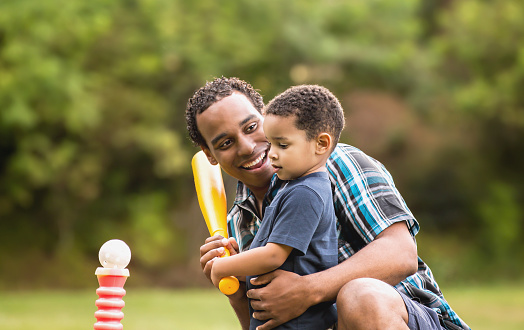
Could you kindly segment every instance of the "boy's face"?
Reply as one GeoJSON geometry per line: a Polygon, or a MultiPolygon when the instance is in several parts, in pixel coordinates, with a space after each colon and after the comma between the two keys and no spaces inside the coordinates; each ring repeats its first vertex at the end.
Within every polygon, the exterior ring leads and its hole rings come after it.
{"type": "Polygon", "coordinates": [[[320,157],[316,154],[317,143],[316,139],[307,140],[306,132],[296,128],[295,123],[296,117],[292,116],[284,117],[272,115],[266,115],[264,119],[264,130],[267,138],[271,145],[268,155],[272,166],[276,169],[278,177],[283,180],[291,180],[313,173],[324,165],[320,161],[320,157]]]}
{"type": "Polygon", "coordinates": [[[251,189],[258,189],[267,188],[274,171],[267,158],[268,144],[262,126],[263,118],[245,95],[236,92],[216,102],[196,117],[199,131],[205,139],[207,146],[202,148],[212,163],[218,162],[226,173],[242,182],[251,189]]]}

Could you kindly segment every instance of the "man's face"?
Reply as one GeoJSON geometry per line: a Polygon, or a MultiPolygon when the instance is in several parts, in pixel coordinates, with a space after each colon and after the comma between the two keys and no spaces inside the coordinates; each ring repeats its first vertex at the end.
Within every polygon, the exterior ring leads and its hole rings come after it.
{"type": "Polygon", "coordinates": [[[267,188],[274,171],[267,158],[268,144],[262,127],[263,118],[245,95],[235,92],[212,105],[196,117],[197,125],[199,131],[206,141],[207,147],[202,148],[211,162],[218,162],[226,173],[244,183],[251,189],[267,188]]]}
{"type": "Polygon", "coordinates": [[[322,166],[321,157],[316,154],[316,149],[317,141],[314,139],[308,140],[305,131],[296,128],[295,123],[296,117],[292,116],[284,117],[272,115],[266,115],[264,123],[264,128],[267,138],[271,144],[268,156],[272,165],[277,171],[278,177],[282,180],[292,180],[309,174],[317,170],[322,166]]]}

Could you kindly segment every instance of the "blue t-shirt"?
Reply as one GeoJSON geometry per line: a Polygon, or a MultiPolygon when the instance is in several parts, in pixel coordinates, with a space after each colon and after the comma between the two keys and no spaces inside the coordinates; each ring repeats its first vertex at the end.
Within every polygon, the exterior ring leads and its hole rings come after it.
{"type": "MultiPolygon", "coordinates": [[[[338,252],[336,226],[336,219],[333,204],[331,186],[327,172],[316,172],[309,175],[287,182],[264,212],[264,216],[259,229],[249,249],[264,246],[268,243],[276,243],[285,245],[293,248],[291,253],[280,269],[303,275],[319,272],[336,265],[338,261],[338,252]]],[[[334,324],[337,318],[336,309],[333,302],[326,302],[311,307],[302,315],[280,326],[275,329],[325,329],[334,324]]],[[[265,322],[257,320],[252,317],[253,311],[250,304],[250,312],[251,318],[250,329],[254,329],[265,322]]],[[[255,287],[249,281],[253,276],[246,279],[248,290],[255,287]]]]}

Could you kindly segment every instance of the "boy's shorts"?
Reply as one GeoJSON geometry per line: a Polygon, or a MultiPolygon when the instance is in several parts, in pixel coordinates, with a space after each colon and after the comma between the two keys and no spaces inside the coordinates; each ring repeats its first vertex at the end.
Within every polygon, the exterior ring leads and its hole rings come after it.
{"type": "Polygon", "coordinates": [[[404,301],[408,314],[409,319],[408,324],[409,329],[414,330],[440,330],[444,329],[440,324],[438,316],[436,312],[432,309],[428,307],[418,303],[412,300],[406,295],[400,292],[399,293],[404,301]]]}

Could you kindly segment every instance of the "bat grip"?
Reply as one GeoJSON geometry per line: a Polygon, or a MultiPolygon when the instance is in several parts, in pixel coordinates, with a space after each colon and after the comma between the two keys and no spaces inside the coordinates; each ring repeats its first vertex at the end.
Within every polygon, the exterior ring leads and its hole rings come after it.
{"type": "MultiPolygon", "coordinates": [[[[232,276],[222,278],[219,283],[219,289],[223,294],[227,295],[231,295],[235,293],[239,288],[239,281],[236,277],[232,276]]],[[[229,257],[230,255],[230,251],[226,248],[223,256],[220,257],[229,257]]]]}

